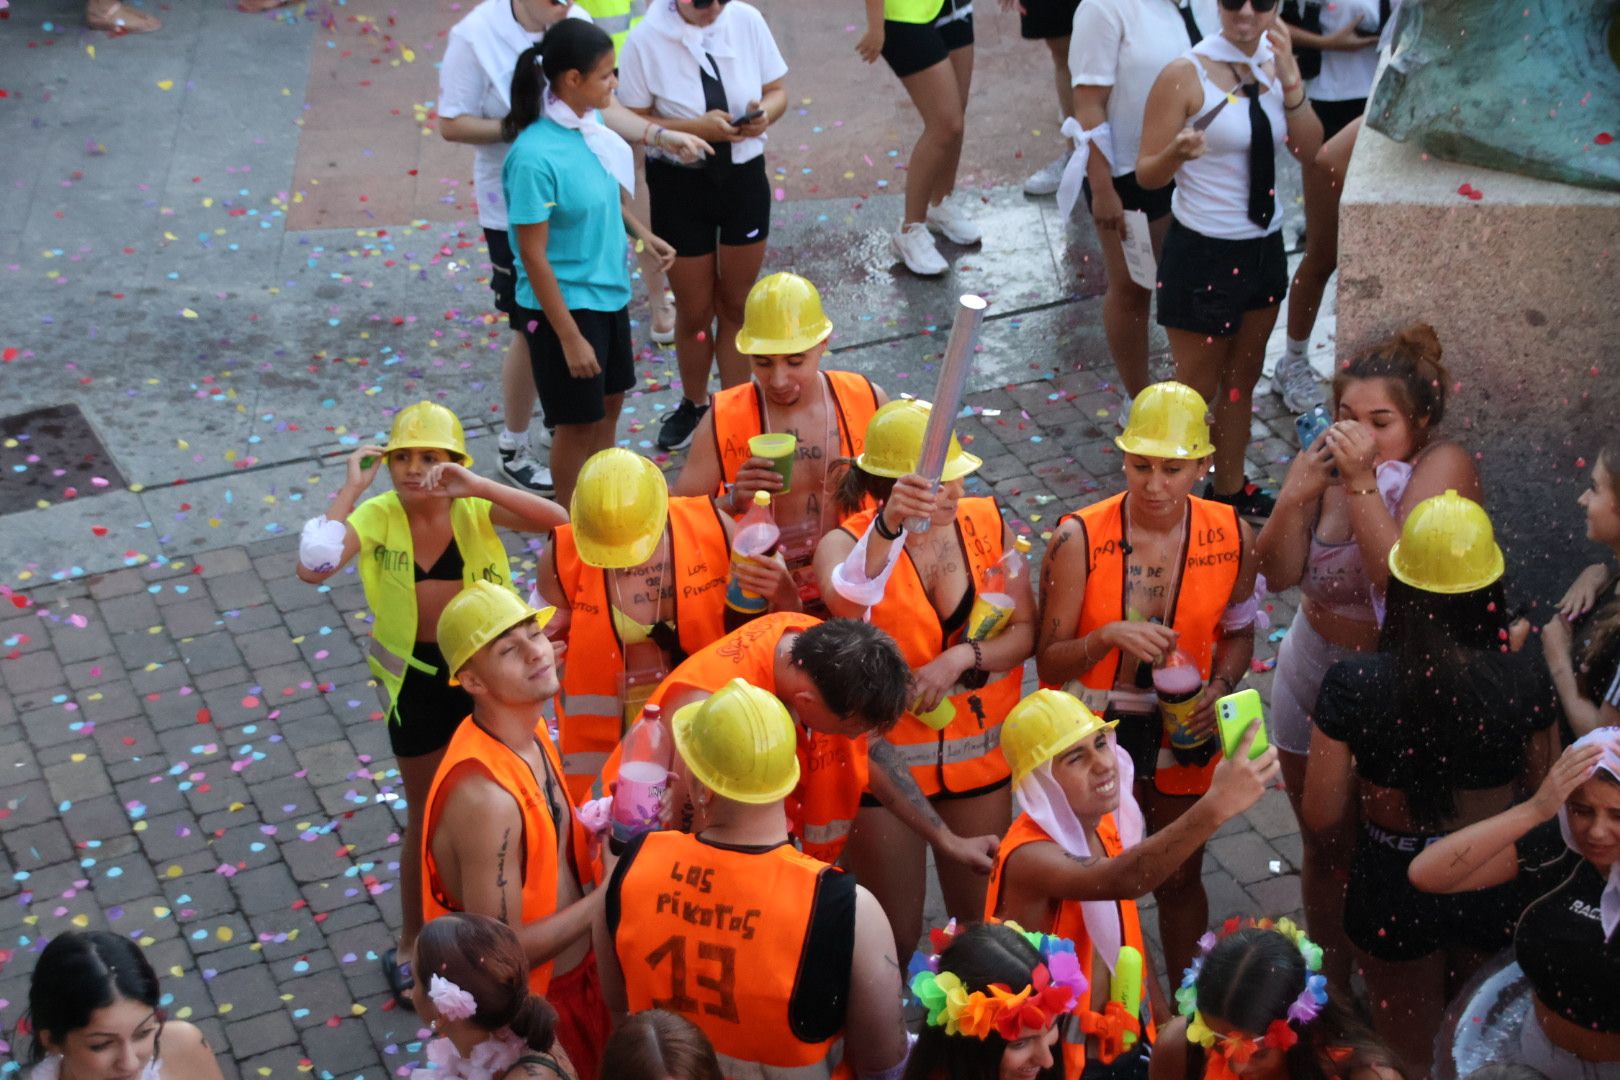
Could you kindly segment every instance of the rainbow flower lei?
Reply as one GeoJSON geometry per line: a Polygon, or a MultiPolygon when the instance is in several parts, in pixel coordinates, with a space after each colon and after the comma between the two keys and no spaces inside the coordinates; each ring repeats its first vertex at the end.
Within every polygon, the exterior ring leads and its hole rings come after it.
{"type": "Polygon", "coordinates": [[[960,932],[954,919],[943,929],[930,930],[931,957],[919,952],[913,957],[910,989],[927,1010],[927,1025],[945,1028],[947,1035],[983,1039],[993,1032],[1013,1042],[1024,1029],[1039,1030],[1073,1009],[1087,988],[1072,941],[1037,932],[1029,932],[1010,921],[1003,924],[1024,936],[1043,958],[1032,973],[1031,983],[1016,994],[1004,984],[992,984],[984,991],[968,992],[962,980],[952,972],[940,970],[940,954],[960,932]]]}
{"type": "Polygon", "coordinates": [[[1199,952],[1175,993],[1179,1013],[1189,1020],[1186,1034],[1188,1041],[1207,1050],[1219,1048],[1219,1055],[1211,1055],[1211,1071],[1221,1075],[1229,1074],[1229,1070],[1215,1068],[1229,1061],[1242,1065],[1263,1046],[1285,1051],[1299,1041],[1295,1026],[1302,1027],[1314,1021],[1327,1001],[1326,978],[1319,973],[1322,963],[1322,948],[1307,937],[1301,928],[1286,918],[1275,921],[1231,918],[1224,922],[1219,932],[1207,932],[1198,940],[1199,952]],[[1207,1025],[1197,1007],[1196,981],[1209,954],[1220,940],[1248,927],[1274,931],[1289,939],[1301,953],[1307,968],[1306,986],[1288,1009],[1286,1017],[1272,1021],[1261,1040],[1219,1038],[1207,1025]]]}

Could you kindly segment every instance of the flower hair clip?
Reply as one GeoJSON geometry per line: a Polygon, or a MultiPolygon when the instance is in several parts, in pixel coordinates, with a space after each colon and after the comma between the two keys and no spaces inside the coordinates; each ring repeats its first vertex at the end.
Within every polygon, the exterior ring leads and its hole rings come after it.
{"type": "Polygon", "coordinates": [[[433,974],[429,980],[428,996],[438,1014],[447,1021],[457,1021],[474,1016],[478,1009],[476,1001],[472,995],[441,975],[433,974]]]}
{"type": "Polygon", "coordinates": [[[984,1039],[993,1032],[1012,1042],[1024,1029],[1042,1030],[1058,1017],[1072,1010],[1087,988],[1072,941],[1044,934],[1027,932],[1011,921],[1004,924],[1024,936],[1043,958],[1032,973],[1030,985],[1015,993],[1006,984],[992,984],[984,991],[969,992],[958,975],[940,969],[940,954],[959,934],[954,920],[943,929],[930,931],[930,944],[937,952],[925,958],[920,951],[912,959],[910,989],[927,1010],[927,1024],[945,1028],[948,1035],[984,1039]]]}
{"type": "Polygon", "coordinates": [[[1243,1065],[1261,1046],[1285,1051],[1299,1041],[1296,1027],[1303,1027],[1316,1019],[1327,1000],[1326,978],[1320,973],[1323,958],[1321,947],[1309,939],[1301,928],[1287,918],[1274,921],[1231,918],[1225,921],[1218,932],[1206,932],[1198,941],[1199,951],[1175,993],[1179,1014],[1188,1019],[1187,1040],[1208,1050],[1219,1048],[1221,1059],[1243,1065]],[[1219,941],[1243,929],[1251,927],[1276,932],[1291,941],[1302,955],[1307,971],[1306,986],[1287,1009],[1286,1016],[1272,1021],[1261,1039],[1255,1040],[1217,1036],[1208,1026],[1197,1007],[1197,980],[1206,959],[1219,941]]]}

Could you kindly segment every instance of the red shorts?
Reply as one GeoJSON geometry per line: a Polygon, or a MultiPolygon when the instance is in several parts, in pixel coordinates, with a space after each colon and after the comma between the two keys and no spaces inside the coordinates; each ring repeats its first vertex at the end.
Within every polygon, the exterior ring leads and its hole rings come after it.
{"type": "Polygon", "coordinates": [[[598,1077],[602,1051],[610,1034],[611,1025],[610,1016],[602,994],[593,950],[573,969],[565,973],[553,975],[545,997],[558,1014],[556,1037],[581,1079],[598,1077]]]}

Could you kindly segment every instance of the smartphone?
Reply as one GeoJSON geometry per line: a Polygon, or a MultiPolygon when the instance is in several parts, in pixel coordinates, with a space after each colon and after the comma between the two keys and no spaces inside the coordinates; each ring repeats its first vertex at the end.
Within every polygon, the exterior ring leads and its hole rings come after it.
{"type": "Polygon", "coordinates": [[[752,122],[765,115],[763,109],[757,109],[746,112],[730,121],[735,126],[741,126],[752,122]]]}
{"type": "Polygon", "coordinates": [[[1263,721],[1263,705],[1257,689],[1249,688],[1217,699],[1215,707],[1223,751],[1228,758],[1237,754],[1245,732],[1251,723],[1257,720],[1261,721],[1250,755],[1251,760],[1260,756],[1269,746],[1269,741],[1263,721]]]}
{"type": "Polygon", "coordinates": [[[1324,406],[1318,405],[1296,418],[1295,424],[1301,450],[1309,448],[1322,433],[1332,426],[1332,420],[1324,406]]]}
{"type": "Polygon", "coordinates": [[[376,460],[375,456],[365,455],[360,458],[360,466],[361,470],[368,470],[376,460]]]}

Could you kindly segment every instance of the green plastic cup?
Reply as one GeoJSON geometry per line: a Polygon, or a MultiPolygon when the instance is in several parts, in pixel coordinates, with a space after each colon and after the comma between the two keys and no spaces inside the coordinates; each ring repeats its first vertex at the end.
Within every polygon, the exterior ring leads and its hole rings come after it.
{"type": "Polygon", "coordinates": [[[766,433],[752,437],[749,441],[749,447],[752,454],[769,460],[773,469],[782,478],[782,488],[778,495],[790,492],[797,442],[796,436],[789,433],[766,433]]]}

